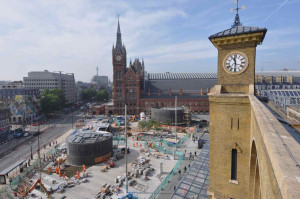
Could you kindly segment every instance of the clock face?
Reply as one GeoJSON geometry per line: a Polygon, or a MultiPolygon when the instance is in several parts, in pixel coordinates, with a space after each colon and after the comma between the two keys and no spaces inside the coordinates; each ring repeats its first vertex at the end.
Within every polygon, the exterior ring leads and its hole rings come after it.
{"type": "Polygon", "coordinates": [[[232,52],[225,57],[223,65],[225,71],[232,74],[239,74],[243,72],[247,69],[248,64],[248,60],[247,56],[243,53],[239,52],[232,52]]]}
{"type": "Polygon", "coordinates": [[[121,56],[119,54],[117,57],[116,55],[116,60],[119,61],[121,60],[121,56]]]}

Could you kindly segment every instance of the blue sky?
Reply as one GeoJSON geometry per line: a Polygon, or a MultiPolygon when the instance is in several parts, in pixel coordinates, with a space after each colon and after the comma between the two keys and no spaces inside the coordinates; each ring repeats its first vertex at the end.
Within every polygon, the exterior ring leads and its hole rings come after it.
{"type": "MultiPolygon", "coordinates": [[[[0,53],[1,67],[0,80],[19,80],[29,72],[38,70],[63,71],[67,73],[75,73],[76,80],[89,81],[96,71],[98,65],[100,75],[112,75],[111,50],[116,39],[117,15],[120,14],[120,21],[123,41],[126,45],[128,59],[144,58],[147,72],[216,72],[217,66],[217,51],[208,39],[210,35],[229,28],[233,24],[234,14],[229,11],[234,6],[232,0],[156,0],[33,0],[29,1],[15,0],[1,0],[0,5],[0,53]]],[[[256,70],[280,70],[284,68],[300,70],[300,60],[300,0],[254,0],[250,1],[240,0],[240,5],[246,5],[246,10],[240,12],[241,23],[246,26],[266,27],[268,31],[264,43],[257,48],[256,70]]]]}

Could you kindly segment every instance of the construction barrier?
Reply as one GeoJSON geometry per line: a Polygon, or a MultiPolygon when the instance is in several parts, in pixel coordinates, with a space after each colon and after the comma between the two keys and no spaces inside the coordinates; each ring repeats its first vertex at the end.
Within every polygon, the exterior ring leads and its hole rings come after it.
{"type": "Polygon", "coordinates": [[[48,157],[53,157],[54,159],[58,151],[57,150],[55,147],[52,147],[45,155],[45,160],[44,158],[38,159],[33,162],[32,162],[29,164],[31,165],[24,169],[25,170],[14,178],[11,179],[10,186],[12,190],[16,190],[17,189],[19,184],[21,183],[23,178],[30,178],[38,171],[40,163],[42,168],[43,167],[49,163],[52,159],[48,157]]]}
{"type": "MultiPolygon", "coordinates": [[[[150,199],[155,199],[159,194],[165,187],[169,182],[170,180],[176,172],[178,169],[181,163],[184,158],[184,154],[180,152],[176,151],[175,154],[175,156],[179,157],[179,159],[176,164],[172,170],[168,175],[162,182],[155,190],[151,195],[149,198],[150,199]]],[[[171,152],[172,154],[174,153],[172,152],[171,152]]]]}

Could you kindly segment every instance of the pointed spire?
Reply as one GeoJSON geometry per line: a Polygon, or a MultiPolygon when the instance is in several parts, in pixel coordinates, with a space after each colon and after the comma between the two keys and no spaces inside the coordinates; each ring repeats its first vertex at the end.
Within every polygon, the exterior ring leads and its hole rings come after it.
{"type": "Polygon", "coordinates": [[[119,15],[118,17],[118,21],[117,34],[116,49],[117,49],[121,51],[122,51],[122,42],[121,33],[119,21],[119,15]]]}
{"type": "Polygon", "coordinates": [[[117,33],[121,33],[120,29],[119,18],[119,14],[118,17],[118,24],[117,33]]]}

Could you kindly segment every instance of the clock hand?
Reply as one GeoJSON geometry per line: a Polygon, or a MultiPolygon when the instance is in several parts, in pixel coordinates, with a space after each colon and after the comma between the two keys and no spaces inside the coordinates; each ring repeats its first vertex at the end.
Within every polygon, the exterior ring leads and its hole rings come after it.
{"type": "Polygon", "coordinates": [[[236,58],[234,58],[234,63],[236,68],[236,58]]]}

